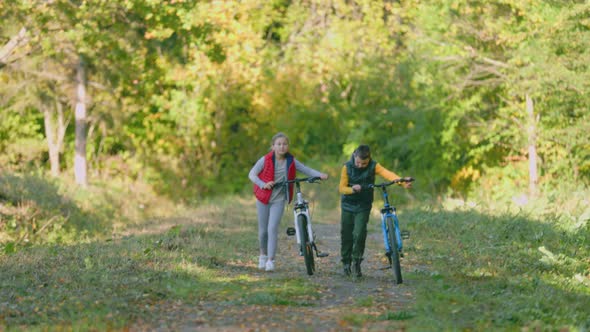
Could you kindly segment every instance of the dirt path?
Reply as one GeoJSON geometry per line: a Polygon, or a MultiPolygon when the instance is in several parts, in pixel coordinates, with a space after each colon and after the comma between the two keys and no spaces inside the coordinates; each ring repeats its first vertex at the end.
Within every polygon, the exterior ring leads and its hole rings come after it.
{"type": "MultiPolygon", "coordinates": [[[[303,275],[314,283],[321,291],[315,303],[310,306],[253,305],[217,302],[203,302],[173,324],[173,330],[195,331],[369,331],[393,331],[406,329],[404,320],[384,319],[384,315],[405,315],[412,304],[414,291],[411,279],[405,280],[403,285],[394,286],[392,282],[392,271],[380,269],[385,265],[385,259],[382,253],[382,237],[375,225],[370,225],[362,279],[355,281],[342,275],[339,251],[339,224],[320,224],[315,226],[316,242],[320,251],[329,253],[328,257],[316,259],[316,273],[312,276],[306,277],[303,258],[298,256],[294,239],[287,237],[282,231],[279,240],[279,250],[276,261],[276,271],[268,272],[257,270],[254,260],[249,267],[235,268],[235,274],[243,274],[245,269],[261,278],[284,278],[295,275],[303,275]],[[364,317],[357,321],[355,317],[364,317]],[[376,319],[366,319],[370,316],[376,319]],[[266,317],[262,322],[260,317],[266,317]]],[[[403,260],[403,268],[409,268],[412,259],[403,260]]],[[[163,331],[169,330],[165,325],[159,329],[163,331]]]]}

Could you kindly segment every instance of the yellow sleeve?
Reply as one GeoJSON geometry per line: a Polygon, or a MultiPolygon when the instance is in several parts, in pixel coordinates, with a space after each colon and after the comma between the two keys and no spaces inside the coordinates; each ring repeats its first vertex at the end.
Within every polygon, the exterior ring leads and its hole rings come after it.
{"type": "Polygon", "coordinates": [[[378,176],[379,175],[389,181],[392,181],[397,179],[401,177],[399,176],[393,172],[388,170],[382,166],[378,163],[377,164],[375,168],[375,172],[378,176]]]}
{"type": "Polygon", "coordinates": [[[352,189],[349,185],[348,176],[346,166],[345,164],[342,168],[339,186],[339,192],[342,194],[348,195],[353,194],[353,190],[352,189]]]}

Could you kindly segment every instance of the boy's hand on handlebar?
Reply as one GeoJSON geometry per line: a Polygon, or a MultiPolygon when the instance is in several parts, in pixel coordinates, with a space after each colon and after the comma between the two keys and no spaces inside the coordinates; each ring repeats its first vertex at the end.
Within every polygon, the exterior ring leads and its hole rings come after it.
{"type": "Polygon", "coordinates": [[[408,189],[412,187],[412,182],[403,182],[401,183],[402,187],[405,187],[403,188],[408,189]]]}
{"type": "Polygon", "coordinates": [[[323,173],[319,176],[321,180],[326,180],[328,179],[328,175],[323,173]]]}
{"type": "Polygon", "coordinates": [[[412,177],[405,177],[400,180],[404,180],[401,184],[404,188],[408,189],[412,187],[412,184],[415,179],[412,177]]]}
{"type": "Polygon", "coordinates": [[[362,190],[362,186],[359,184],[355,184],[351,187],[353,191],[353,193],[357,193],[361,191],[362,190]]]}

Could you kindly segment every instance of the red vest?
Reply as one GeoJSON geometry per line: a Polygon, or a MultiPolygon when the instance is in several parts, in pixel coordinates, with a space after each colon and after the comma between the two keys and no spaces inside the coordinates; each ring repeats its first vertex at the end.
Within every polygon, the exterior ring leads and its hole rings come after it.
{"type": "MultiPolygon", "coordinates": [[[[275,157],[274,155],[274,151],[270,151],[267,155],[264,156],[264,163],[263,170],[257,175],[261,180],[265,182],[274,181],[274,175],[275,171],[274,166],[275,157]]],[[[264,204],[268,204],[272,193],[272,189],[263,189],[258,186],[254,183],[254,193],[257,199],[264,204]]],[[[295,158],[289,153],[286,154],[287,164],[287,179],[292,180],[296,178],[296,173],[295,158]]],[[[289,189],[289,203],[291,202],[293,195],[293,185],[292,183],[288,185],[289,189]]]]}

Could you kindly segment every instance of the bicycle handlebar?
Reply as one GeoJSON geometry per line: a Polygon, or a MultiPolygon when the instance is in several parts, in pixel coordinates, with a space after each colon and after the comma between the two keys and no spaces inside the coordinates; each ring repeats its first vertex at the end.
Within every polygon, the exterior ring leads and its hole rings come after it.
{"type": "Polygon", "coordinates": [[[307,182],[310,183],[316,183],[320,182],[321,178],[319,177],[307,177],[305,178],[296,178],[291,180],[287,180],[275,183],[274,186],[279,186],[288,184],[293,183],[307,182]]]}
{"type": "Polygon", "coordinates": [[[400,178],[392,181],[380,183],[378,184],[370,184],[366,187],[371,188],[383,188],[394,184],[401,183],[409,183],[415,181],[415,179],[411,177],[403,177],[405,178],[400,178]]]}

